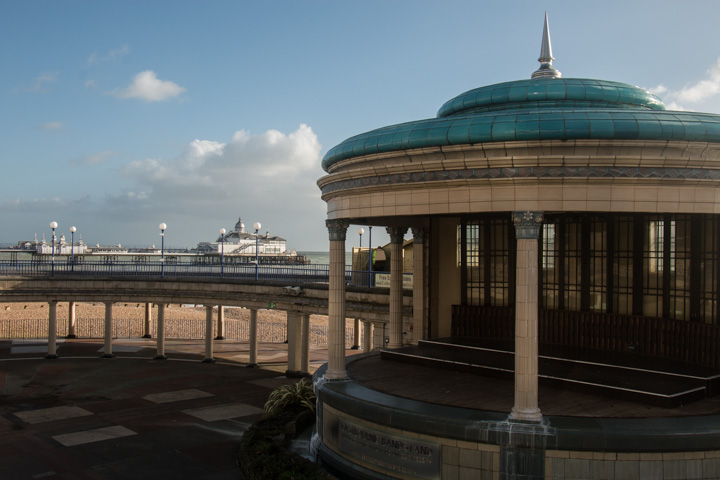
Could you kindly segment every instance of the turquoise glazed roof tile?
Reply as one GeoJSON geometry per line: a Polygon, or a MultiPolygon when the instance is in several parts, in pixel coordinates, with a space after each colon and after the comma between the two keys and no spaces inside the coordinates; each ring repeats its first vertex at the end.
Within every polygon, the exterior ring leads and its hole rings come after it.
{"type": "Polygon", "coordinates": [[[539,78],[497,84],[470,90],[446,102],[439,110],[436,118],[422,120],[384,127],[349,138],[327,152],[321,164],[326,171],[338,161],[359,156],[407,149],[491,142],[527,140],[606,139],[674,140],[720,142],[720,115],[686,112],[667,111],[659,98],[643,89],[622,83],[599,80],[570,78],[539,78]]]}

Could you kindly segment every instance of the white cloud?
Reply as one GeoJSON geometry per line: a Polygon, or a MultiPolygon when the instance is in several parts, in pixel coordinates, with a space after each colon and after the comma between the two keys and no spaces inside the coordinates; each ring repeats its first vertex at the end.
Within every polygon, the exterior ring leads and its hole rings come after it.
{"type": "Polygon", "coordinates": [[[99,55],[96,53],[91,54],[88,58],[86,62],[88,66],[93,64],[112,61],[118,58],[129,54],[130,50],[128,45],[124,44],[119,47],[112,50],[103,55],[99,55]]]}
{"type": "Polygon", "coordinates": [[[136,74],[129,86],[125,88],[111,92],[118,98],[137,98],[148,102],[163,101],[177,96],[184,92],[186,89],[171,81],[160,80],[152,70],[147,70],[136,74]]]}
{"type": "Polygon", "coordinates": [[[231,228],[239,216],[263,223],[263,229],[288,238],[292,249],[302,237],[328,238],[324,226],[325,205],[320,198],[320,192],[315,183],[323,173],[320,167],[322,147],[311,127],[303,124],[290,134],[271,129],[258,135],[242,130],[235,133],[229,141],[195,140],[189,143],[178,156],[170,159],[152,158],[128,163],[122,171],[131,184],[121,195],[108,196],[103,206],[105,212],[120,222],[134,223],[144,221],[150,226],[162,220],[172,226],[173,234],[185,239],[185,245],[193,245],[198,241],[216,238],[218,227],[231,228]]]}
{"type": "Polygon", "coordinates": [[[60,131],[64,129],[65,127],[64,123],[59,121],[52,121],[50,122],[46,122],[42,124],[38,125],[37,129],[38,128],[42,130],[56,131],[60,131]]]}
{"type": "Polygon", "coordinates": [[[21,86],[16,88],[15,91],[23,91],[35,93],[49,93],[50,91],[48,84],[54,83],[58,81],[59,72],[44,72],[34,79],[33,83],[30,85],[21,86]]]}
{"type": "Polygon", "coordinates": [[[116,152],[110,151],[103,151],[98,153],[93,154],[77,159],[70,160],[68,163],[74,166],[89,166],[96,165],[107,162],[110,158],[116,154],[116,152]]]}
{"type": "Polygon", "coordinates": [[[319,175],[321,145],[311,127],[303,124],[295,131],[287,135],[276,130],[270,130],[259,135],[253,135],[244,130],[236,132],[227,144],[210,140],[195,140],[189,143],[180,155],[170,160],[152,159],[131,162],[124,169],[125,174],[152,191],[155,196],[199,202],[207,202],[247,196],[249,192],[258,191],[270,192],[274,195],[282,195],[281,186],[307,182],[315,190],[314,182],[319,175]]]}
{"type": "Polygon", "coordinates": [[[693,83],[687,84],[679,90],[672,90],[662,84],[650,89],[651,92],[662,96],[668,109],[675,110],[696,109],[703,106],[704,102],[714,99],[720,92],[720,57],[715,64],[706,71],[706,78],[693,83]]]}

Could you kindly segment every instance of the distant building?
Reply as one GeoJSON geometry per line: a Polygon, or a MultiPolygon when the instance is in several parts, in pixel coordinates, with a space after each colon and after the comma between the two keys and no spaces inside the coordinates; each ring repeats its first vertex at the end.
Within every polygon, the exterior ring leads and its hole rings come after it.
{"type": "Polygon", "coordinates": [[[223,250],[225,255],[255,255],[257,245],[258,255],[284,255],[288,253],[286,247],[286,239],[276,236],[270,236],[266,230],[265,235],[246,232],[245,226],[240,218],[233,230],[225,234],[224,241],[222,236],[218,237],[215,242],[203,242],[199,243],[195,251],[199,253],[208,254],[220,254],[223,250]]]}

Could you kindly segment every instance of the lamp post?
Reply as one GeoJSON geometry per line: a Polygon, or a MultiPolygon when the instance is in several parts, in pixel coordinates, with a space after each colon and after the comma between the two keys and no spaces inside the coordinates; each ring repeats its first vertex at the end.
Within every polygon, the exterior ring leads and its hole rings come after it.
{"type": "Polygon", "coordinates": [[[164,223],[160,223],[159,225],[161,240],[161,277],[164,277],[164,232],[168,226],[164,223]]]}
{"type": "Polygon", "coordinates": [[[259,278],[259,231],[261,227],[261,225],[258,221],[253,226],[255,230],[256,240],[256,274],[255,276],[256,282],[259,278]]]}
{"type": "Polygon", "coordinates": [[[372,226],[369,226],[369,239],[368,243],[369,247],[369,259],[368,263],[369,279],[368,286],[372,288],[372,258],[373,254],[372,243],[372,236],[371,238],[372,230],[372,226]]]}
{"type": "Polygon", "coordinates": [[[51,263],[52,261],[51,268],[51,274],[54,275],[55,253],[55,241],[56,239],[55,234],[55,230],[58,226],[57,222],[53,221],[49,223],[49,225],[52,230],[52,252],[51,263]]]}
{"type": "MultiPolygon", "coordinates": [[[[359,238],[359,247],[358,258],[362,257],[361,256],[362,244],[362,235],[364,234],[364,230],[361,226],[358,230],[359,238]]],[[[354,258],[353,260],[353,265],[354,263],[354,258]]]]}
{"type": "Polygon", "coordinates": [[[76,228],[75,226],[71,226],[69,230],[70,230],[71,234],[71,270],[74,271],[74,233],[76,232],[76,228]]]}
{"type": "Polygon", "coordinates": [[[224,237],[226,233],[226,229],[222,228],[218,231],[221,235],[221,276],[224,276],[224,237]]]}

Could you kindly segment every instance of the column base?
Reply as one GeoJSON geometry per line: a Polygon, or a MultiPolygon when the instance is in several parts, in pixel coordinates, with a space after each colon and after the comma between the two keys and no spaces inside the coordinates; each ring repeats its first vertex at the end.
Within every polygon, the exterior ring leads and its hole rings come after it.
{"type": "Polygon", "coordinates": [[[509,422],[510,421],[529,423],[538,423],[542,422],[543,418],[542,414],[539,408],[529,409],[519,409],[513,408],[508,418],[509,422]]]}
{"type": "Polygon", "coordinates": [[[259,365],[256,363],[250,363],[246,365],[246,368],[257,368],[259,365]]]}
{"type": "Polygon", "coordinates": [[[214,363],[217,361],[213,358],[204,358],[202,361],[202,363],[214,363]]]}
{"type": "Polygon", "coordinates": [[[346,371],[342,371],[344,372],[326,372],[324,376],[325,379],[329,381],[335,381],[346,380],[350,379],[346,371]]]}
{"type": "Polygon", "coordinates": [[[165,355],[156,355],[154,358],[154,360],[166,360],[167,358],[167,356],[165,355]]]}
{"type": "Polygon", "coordinates": [[[64,338],[70,339],[74,339],[78,337],[74,334],[69,334],[71,335],[68,335],[64,338]]]}
{"type": "Polygon", "coordinates": [[[45,357],[45,359],[55,359],[59,358],[57,354],[47,354],[45,357]]]}
{"type": "Polygon", "coordinates": [[[146,334],[141,337],[143,338],[152,338],[152,335],[150,334],[146,334]]]}
{"type": "Polygon", "coordinates": [[[218,336],[213,340],[224,340],[227,338],[223,336],[218,336]]]}
{"type": "Polygon", "coordinates": [[[100,356],[102,357],[99,358],[105,358],[110,359],[108,358],[112,358],[115,356],[111,353],[106,353],[100,356]]]}

